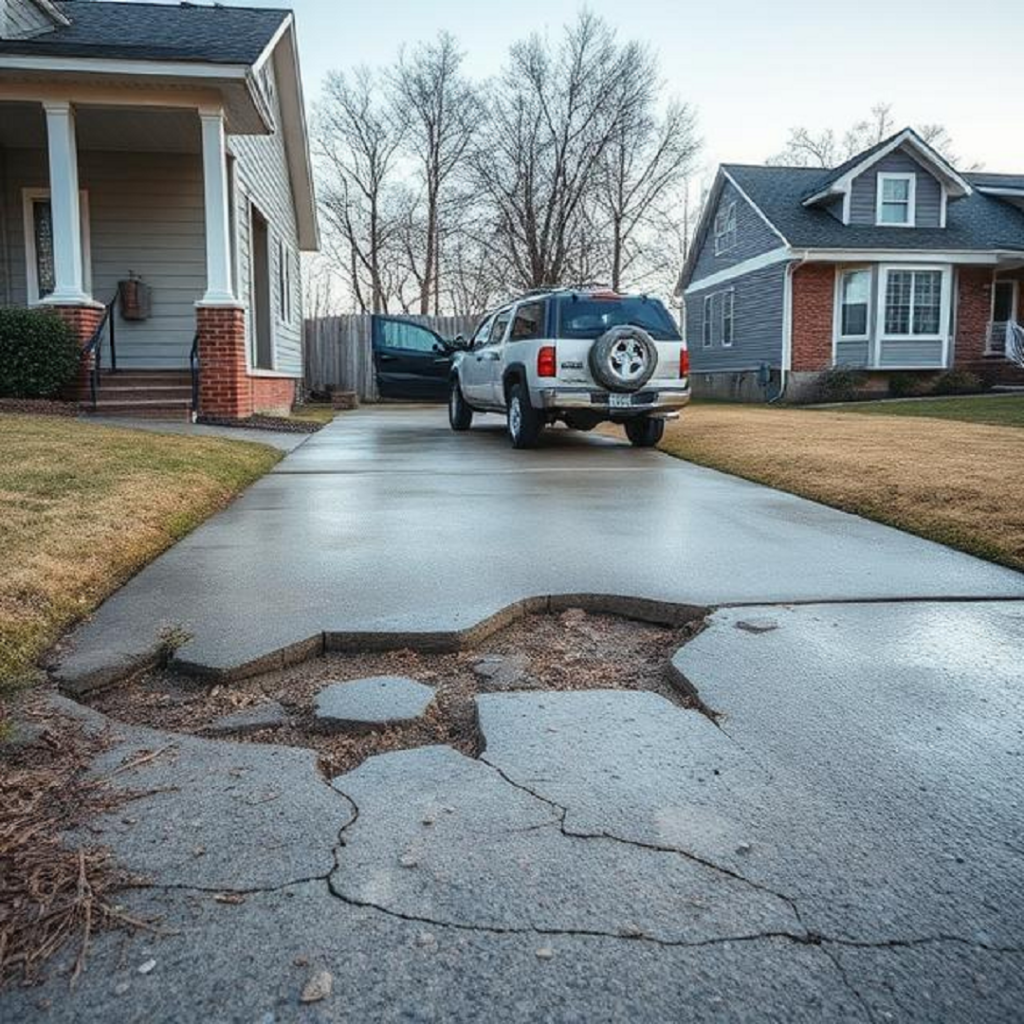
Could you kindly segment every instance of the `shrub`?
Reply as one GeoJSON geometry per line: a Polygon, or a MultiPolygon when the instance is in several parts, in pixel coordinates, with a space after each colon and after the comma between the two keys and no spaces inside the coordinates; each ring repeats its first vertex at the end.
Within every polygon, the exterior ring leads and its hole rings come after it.
{"type": "Polygon", "coordinates": [[[942,374],[936,379],[932,390],[935,395],[948,395],[969,394],[981,392],[985,388],[982,379],[976,374],[963,370],[951,370],[942,374]]]}
{"type": "Polygon", "coordinates": [[[80,359],[80,345],[74,330],[52,310],[13,308],[1,308],[0,313],[0,397],[25,398],[47,398],[55,395],[75,377],[80,359]]]}
{"type": "Polygon", "coordinates": [[[835,366],[819,374],[815,382],[815,388],[819,401],[832,402],[841,402],[853,400],[864,383],[865,379],[864,374],[855,368],[846,366],[835,366]]]}
{"type": "Polygon", "coordinates": [[[922,385],[919,375],[894,373],[890,375],[888,382],[888,395],[893,398],[903,398],[916,395],[920,392],[922,385]]]}

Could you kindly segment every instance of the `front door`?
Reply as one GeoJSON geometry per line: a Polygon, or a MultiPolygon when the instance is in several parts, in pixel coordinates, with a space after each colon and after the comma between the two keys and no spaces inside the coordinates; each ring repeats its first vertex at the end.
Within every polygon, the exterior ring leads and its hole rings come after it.
{"type": "Polygon", "coordinates": [[[371,324],[373,356],[378,388],[381,397],[433,401],[446,401],[452,358],[451,349],[438,334],[426,327],[401,319],[373,314],[371,324]]]}
{"type": "Polygon", "coordinates": [[[1015,318],[1017,301],[1018,282],[1003,280],[995,283],[993,290],[993,309],[988,348],[989,352],[995,354],[1005,354],[1008,333],[1015,318]]]}

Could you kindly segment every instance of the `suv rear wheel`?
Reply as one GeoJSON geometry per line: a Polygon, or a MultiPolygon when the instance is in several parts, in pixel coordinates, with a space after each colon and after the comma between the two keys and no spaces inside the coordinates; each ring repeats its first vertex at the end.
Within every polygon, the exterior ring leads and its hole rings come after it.
{"type": "Polygon", "coordinates": [[[629,420],[625,424],[625,432],[630,442],[637,447],[655,447],[662,438],[664,431],[664,420],[647,417],[641,417],[629,420]]]}
{"type": "Polygon", "coordinates": [[[509,390],[507,412],[508,433],[513,447],[517,449],[535,448],[544,425],[543,417],[532,407],[527,389],[519,382],[512,384],[509,390]]]}
{"type": "Polygon", "coordinates": [[[448,412],[451,429],[455,431],[464,431],[470,428],[473,416],[473,410],[466,402],[462,394],[460,385],[457,376],[451,382],[449,395],[448,412]]]}

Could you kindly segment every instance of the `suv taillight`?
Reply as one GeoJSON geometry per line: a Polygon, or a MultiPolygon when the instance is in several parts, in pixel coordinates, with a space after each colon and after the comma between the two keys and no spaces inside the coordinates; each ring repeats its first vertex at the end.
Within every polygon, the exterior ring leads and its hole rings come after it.
{"type": "Polygon", "coordinates": [[[538,377],[557,377],[556,354],[556,350],[555,346],[543,346],[538,350],[537,359],[537,373],[538,377]]]}
{"type": "Polygon", "coordinates": [[[690,362],[688,349],[684,347],[680,352],[679,374],[680,378],[685,378],[689,376],[690,368],[690,362]]]}

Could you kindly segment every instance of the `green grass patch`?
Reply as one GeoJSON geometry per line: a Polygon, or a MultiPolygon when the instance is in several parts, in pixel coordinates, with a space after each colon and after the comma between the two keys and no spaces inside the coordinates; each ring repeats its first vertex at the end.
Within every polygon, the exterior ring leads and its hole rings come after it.
{"type": "MultiPolygon", "coordinates": [[[[842,412],[873,415],[924,417],[1011,427],[1024,427],[1024,394],[1018,395],[966,396],[947,398],[931,398],[894,401],[851,403],[842,407],[842,412]]],[[[832,407],[833,412],[840,410],[832,407]]]]}

